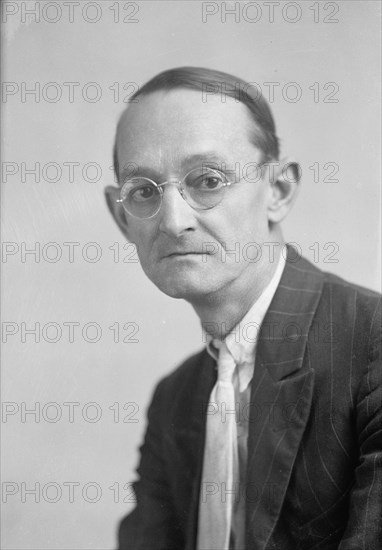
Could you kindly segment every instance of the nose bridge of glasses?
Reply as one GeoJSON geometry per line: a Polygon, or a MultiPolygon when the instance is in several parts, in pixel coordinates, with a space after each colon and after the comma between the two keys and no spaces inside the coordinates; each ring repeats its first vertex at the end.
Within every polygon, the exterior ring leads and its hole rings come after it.
{"type": "Polygon", "coordinates": [[[158,184],[157,185],[161,192],[162,198],[162,202],[164,198],[164,194],[165,186],[172,186],[176,187],[177,190],[183,199],[186,200],[182,183],[183,183],[181,179],[178,177],[172,177],[165,181],[158,184]]]}
{"type": "Polygon", "coordinates": [[[177,188],[178,191],[183,199],[185,199],[184,188],[183,190],[182,180],[178,177],[170,177],[169,179],[159,184],[156,184],[160,191],[161,191],[162,198],[163,200],[164,187],[168,185],[172,185],[177,188]]]}
{"type": "Polygon", "coordinates": [[[179,187],[181,186],[182,180],[178,177],[170,177],[169,179],[163,182],[155,184],[158,186],[156,187],[162,187],[168,185],[173,185],[179,187]]]}

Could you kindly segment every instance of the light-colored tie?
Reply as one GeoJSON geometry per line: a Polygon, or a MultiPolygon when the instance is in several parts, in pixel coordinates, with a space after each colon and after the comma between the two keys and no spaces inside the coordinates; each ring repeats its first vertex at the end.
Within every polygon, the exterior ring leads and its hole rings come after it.
{"type": "Polygon", "coordinates": [[[197,550],[225,550],[229,549],[234,495],[239,493],[233,481],[237,479],[238,459],[237,452],[237,435],[235,411],[235,393],[232,379],[235,368],[235,362],[224,342],[213,343],[219,347],[218,370],[218,379],[211,393],[207,410],[206,433],[202,478],[200,490],[197,550]]]}

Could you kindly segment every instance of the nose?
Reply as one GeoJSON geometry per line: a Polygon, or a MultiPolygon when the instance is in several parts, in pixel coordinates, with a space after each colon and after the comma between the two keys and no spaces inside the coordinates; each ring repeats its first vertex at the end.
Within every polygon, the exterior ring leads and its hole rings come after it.
{"type": "Polygon", "coordinates": [[[161,210],[158,215],[160,217],[159,230],[172,237],[177,237],[185,232],[194,230],[195,226],[195,222],[194,211],[182,197],[176,185],[171,184],[163,186],[163,193],[161,210]]]}

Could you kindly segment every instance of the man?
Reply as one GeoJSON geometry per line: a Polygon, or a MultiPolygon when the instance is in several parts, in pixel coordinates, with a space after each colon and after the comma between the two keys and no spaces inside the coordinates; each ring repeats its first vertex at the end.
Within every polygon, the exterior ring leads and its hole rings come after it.
{"type": "Polygon", "coordinates": [[[119,534],[119,549],[271,550],[324,549],[356,550],[381,548],[381,413],[380,300],[376,294],[318,270],[289,247],[285,249],[280,223],[290,210],[297,193],[299,174],[296,164],[279,159],[279,149],[272,115],[264,99],[253,94],[246,82],[227,74],[206,69],[182,68],[161,73],[139,90],[119,121],[114,154],[119,186],[106,188],[108,205],[125,238],[136,244],[142,268],[157,287],[170,296],[187,300],[194,308],[209,339],[206,346],[158,384],[149,410],[147,429],[135,486],[137,506],[121,523],[119,534]]]}

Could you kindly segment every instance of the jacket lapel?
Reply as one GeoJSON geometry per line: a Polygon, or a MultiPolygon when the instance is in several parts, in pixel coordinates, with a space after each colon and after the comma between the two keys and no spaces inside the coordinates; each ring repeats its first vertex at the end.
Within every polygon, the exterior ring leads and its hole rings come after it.
{"type": "Polygon", "coordinates": [[[256,550],[263,550],[272,534],[281,510],[293,466],[310,410],[313,390],[314,373],[304,359],[307,337],[321,294],[322,286],[322,273],[302,258],[295,262],[296,254],[295,249],[289,249],[287,262],[279,285],[261,328],[257,349],[254,376],[252,381],[249,423],[246,500],[247,547],[256,550]]]}

